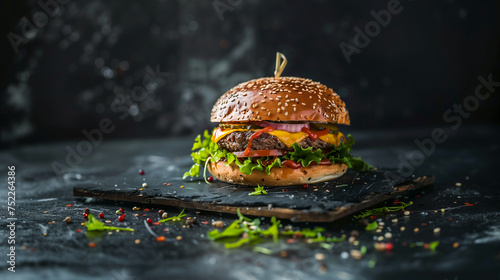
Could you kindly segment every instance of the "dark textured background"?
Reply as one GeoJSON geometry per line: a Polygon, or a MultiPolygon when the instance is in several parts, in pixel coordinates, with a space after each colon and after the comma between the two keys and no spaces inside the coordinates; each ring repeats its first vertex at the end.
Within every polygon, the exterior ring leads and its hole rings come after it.
{"type": "MultiPolygon", "coordinates": [[[[347,103],[354,128],[366,129],[444,124],[443,113],[473,93],[478,84],[477,77],[493,73],[493,80],[499,80],[499,6],[497,1],[482,1],[478,4],[467,1],[401,1],[402,12],[391,16],[391,21],[360,53],[353,55],[351,64],[346,61],[339,46],[341,42],[351,42],[355,34],[354,27],[364,28],[373,18],[369,11],[386,9],[388,1],[260,1],[256,0],[210,1],[66,1],[38,32],[22,32],[22,16],[33,22],[33,15],[44,10],[34,1],[0,1],[2,26],[0,94],[0,142],[4,148],[21,143],[85,139],[81,129],[97,129],[102,118],[109,117],[117,128],[104,139],[192,135],[210,126],[209,113],[214,102],[223,93],[240,82],[273,74],[276,50],[284,53],[290,61],[283,75],[307,77],[325,84],[337,91],[347,103]],[[28,42],[20,44],[17,54],[6,36],[11,32],[21,36],[28,42]],[[145,95],[138,100],[130,96],[136,86],[145,89],[145,95]],[[222,7],[220,3],[230,6],[219,18],[215,6],[222,7]],[[147,67],[162,74],[153,78],[148,72],[147,67]]],[[[498,122],[498,95],[494,94],[464,121],[468,123],[498,122]]]]}

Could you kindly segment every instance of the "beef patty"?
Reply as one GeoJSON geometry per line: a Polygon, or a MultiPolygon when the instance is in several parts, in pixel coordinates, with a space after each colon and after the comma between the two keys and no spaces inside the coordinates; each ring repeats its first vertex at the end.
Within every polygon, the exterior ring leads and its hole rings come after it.
{"type": "MultiPolygon", "coordinates": [[[[250,138],[255,132],[249,131],[238,131],[229,134],[217,142],[219,148],[229,150],[227,151],[234,152],[243,151],[247,148],[248,142],[250,138]]],[[[262,133],[259,137],[252,140],[251,150],[268,150],[273,149],[288,150],[292,150],[294,148],[288,147],[275,136],[271,135],[267,133],[262,133]]],[[[334,146],[318,138],[314,141],[307,137],[298,144],[303,148],[313,147],[315,149],[329,149],[334,146]]]]}

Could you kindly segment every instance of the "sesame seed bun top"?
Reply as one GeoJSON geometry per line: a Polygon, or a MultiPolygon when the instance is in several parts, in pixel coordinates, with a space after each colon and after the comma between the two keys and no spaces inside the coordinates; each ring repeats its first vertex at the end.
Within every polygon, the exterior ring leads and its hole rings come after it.
{"type": "Polygon", "coordinates": [[[212,109],[211,118],[211,122],[236,122],[259,121],[289,122],[300,121],[341,124],[350,125],[350,120],[349,115],[344,103],[337,94],[331,89],[320,83],[307,79],[295,77],[267,77],[253,80],[239,84],[231,89],[219,98],[212,109]]]}

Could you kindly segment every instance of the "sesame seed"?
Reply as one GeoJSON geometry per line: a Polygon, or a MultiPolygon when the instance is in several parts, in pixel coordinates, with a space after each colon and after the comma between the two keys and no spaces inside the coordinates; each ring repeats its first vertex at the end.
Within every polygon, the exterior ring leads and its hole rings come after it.
{"type": "Polygon", "coordinates": [[[281,102],[278,102],[278,106],[282,105],[281,104],[281,102]]]}
{"type": "Polygon", "coordinates": [[[288,112],[285,112],[285,115],[288,115],[288,112]]]}
{"type": "Polygon", "coordinates": [[[278,113],[281,111],[279,107],[277,110],[278,113]]]}

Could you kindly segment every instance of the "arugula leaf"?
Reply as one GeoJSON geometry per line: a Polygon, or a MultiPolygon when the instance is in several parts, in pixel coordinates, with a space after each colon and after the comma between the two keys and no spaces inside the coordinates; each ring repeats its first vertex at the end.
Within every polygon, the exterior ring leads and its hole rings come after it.
{"type": "Polygon", "coordinates": [[[160,223],[164,223],[168,221],[177,220],[175,221],[180,221],[182,217],[187,216],[187,214],[184,214],[185,207],[180,213],[179,215],[171,217],[169,217],[165,219],[159,220],[160,223]]]}
{"type": "Polygon", "coordinates": [[[369,216],[376,215],[376,216],[388,213],[389,212],[394,212],[402,210],[409,206],[413,204],[412,200],[408,203],[402,202],[400,200],[399,204],[401,205],[397,206],[393,206],[389,207],[386,206],[378,208],[371,209],[363,211],[358,215],[356,215],[352,216],[356,219],[360,219],[369,216]]]}
{"type": "MultiPolygon", "coordinates": [[[[221,232],[216,229],[208,232],[208,238],[215,241],[224,242],[226,248],[236,248],[245,245],[252,245],[262,243],[265,237],[271,237],[276,243],[280,236],[285,236],[294,235],[303,236],[308,238],[312,238],[313,242],[319,242],[323,241],[330,242],[338,242],[343,241],[346,239],[334,237],[330,238],[326,238],[320,234],[326,229],[318,227],[311,229],[304,229],[300,231],[286,231],[280,232],[279,229],[282,222],[274,217],[271,218],[271,225],[265,230],[260,228],[260,219],[251,220],[251,219],[242,215],[238,207],[237,212],[239,218],[221,232]]],[[[272,252],[264,249],[262,253],[272,252]]],[[[262,249],[254,249],[258,251],[262,249]]]]}
{"type": "Polygon", "coordinates": [[[267,191],[263,189],[265,188],[263,187],[259,185],[257,185],[259,186],[253,189],[255,190],[247,195],[267,195],[267,191]]]}
{"type": "Polygon", "coordinates": [[[102,231],[111,230],[130,231],[134,231],[134,229],[130,228],[122,228],[118,227],[106,226],[101,222],[95,218],[92,214],[88,214],[88,221],[84,222],[88,232],[93,231],[102,231]]]}

